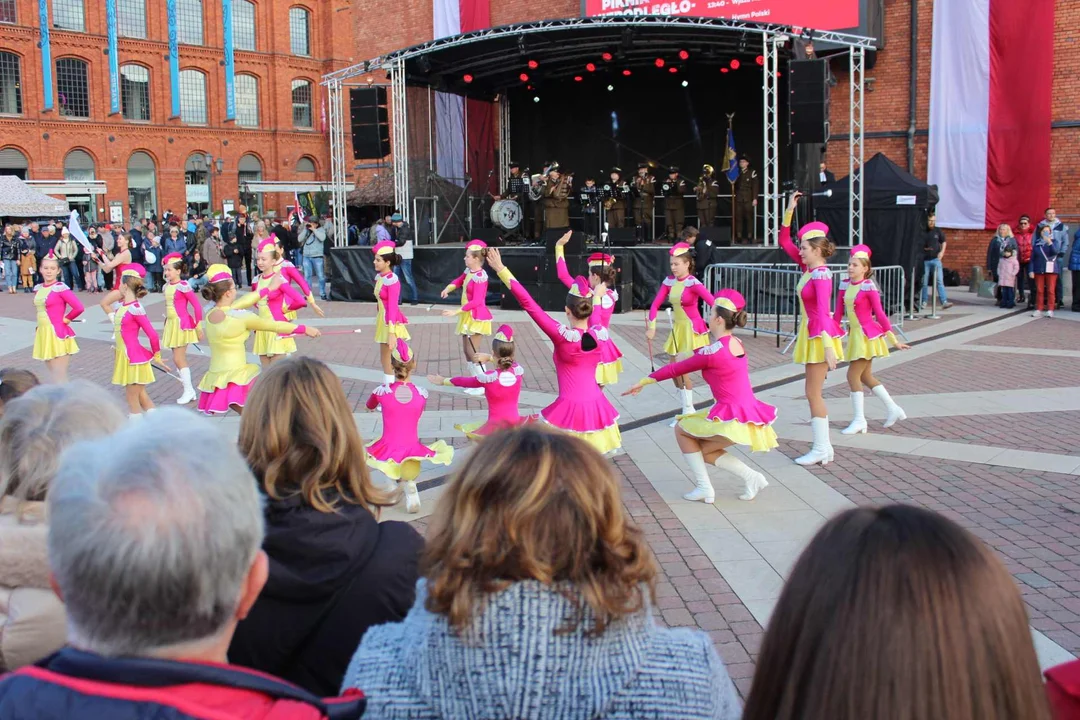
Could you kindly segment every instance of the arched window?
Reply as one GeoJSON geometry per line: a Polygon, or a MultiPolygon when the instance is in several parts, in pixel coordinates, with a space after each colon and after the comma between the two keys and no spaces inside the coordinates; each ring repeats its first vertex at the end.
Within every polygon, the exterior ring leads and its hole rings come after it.
{"type": "Polygon", "coordinates": [[[241,127],[249,127],[254,128],[259,126],[259,99],[257,78],[251,75],[239,74],[235,79],[236,113],[236,124],[241,127]]]}
{"type": "Polygon", "coordinates": [[[18,149],[9,147],[0,150],[0,174],[5,175],[13,175],[24,180],[28,178],[28,161],[26,156],[18,149]]]}
{"type": "Polygon", "coordinates": [[[147,121],[151,120],[150,113],[149,72],[145,67],[137,65],[125,65],[120,67],[120,78],[122,114],[125,119],[135,121],[147,121]]]}
{"type": "Polygon", "coordinates": [[[85,32],[85,13],[83,0],[52,0],[52,14],[53,26],[59,29],[85,32]]]}
{"type": "Polygon", "coordinates": [[[135,38],[146,38],[146,7],[145,0],[117,0],[116,4],[117,22],[117,31],[119,36],[135,38]]]}
{"type": "Polygon", "coordinates": [[[300,180],[309,180],[314,181],[315,178],[316,168],[314,161],[308,157],[301,157],[296,164],[296,172],[300,180]]]}
{"type": "Polygon", "coordinates": [[[232,0],[233,18],[233,40],[235,49],[256,51],[256,19],[255,4],[249,0],[232,0]]]}
{"type": "Polygon", "coordinates": [[[289,11],[290,45],[292,54],[302,56],[311,56],[310,32],[310,14],[308,10],[302,7],[292,7],[289,11]]]}
{"type": "Polygon", "coordinates": [[[19,56],[13,53],[0,51],[0,114],[22,114],[21,74],[21,60],[19,56]]]}
{"type": "Polygon", "coordinates": [[[239,199],[241,204],[248,207],[249,212],[257,208],[260,212],[264,210],[262,206],[263,196],[262,192],[253,192],[245,191],[242,183],[262,181],[262,165],[258,157],[249,154],[241,157],[238,166],[238,181],[240,185],[239,199]]]}
{"type": "Polygon", "coordinates": [[[181,118],[183,122],[190,124],[203,125],[207,124],[208,118],[206,96],[206,77],[202,72],[195,70],[181,70],[180,75],[180,92],[181,118]]]}
{"type": "Polygon", "coordinates": [[[189,207],[198,214],[209,210],[210,198],[210,174],[213,170],[212,166],[208,166],[206,161],[207,155],[197,152],[189,156],[185,164],[186,201],[189,207]]]}
{"type": "Polygon", "coordinates": [[[83,118],[88,118],[90,114],[88,88],[88,70],[86,61],[75,58],[61,58],[56,61],[56,84],[59,115],[64,117],[83,118]]]}
{"type": "Polygon", "coordinates": [[[183,44],[200,45],[204,44],[203,4],[202,0],[177,0],[177,22],[178,42],[183,44]]]}
{"type": "Polygon", "coordinates": [[[149,154],[138,150],[129,157],[127,179],[129,198],[129,210],[131,217],[138,218],[148,217],[156,207],[156,172],[154,160],[149,154]]]}
{"type": "Polygon", "coordinates": [[[95,166],[94,161],[91,155],[85,151],[80,149],[75,149],[68,153],[64,161],[64,180],[82,181],[95,180],[95,166]]]}
{"type": "Polygon", "coordinates": [[[291,92],[294,128],[313,128],[312,95],[312,87],[311,82],[301,79],[292,80],[291,92]]]}

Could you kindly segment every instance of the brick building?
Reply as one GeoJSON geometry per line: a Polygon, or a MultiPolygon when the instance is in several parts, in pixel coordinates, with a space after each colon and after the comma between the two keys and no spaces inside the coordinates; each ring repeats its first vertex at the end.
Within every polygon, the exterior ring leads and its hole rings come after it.
{"type": "Polygon", "coordinates": [[[283,214],[292,194],[240,195],[240,180],[327,180],[330,174],[324,89],[318,84],[323,73],[352,64],[355,45],[351,32],[342,32],[341,11],[350,9],[346,0],[175,0],[179,66],[177,90],[180,112],[175,118],[169,56],[169,23],[165,2],[150,0],[116,0],[117,54],[120,112],[112,113],[106,6],[103,0],[39,0],[0,0],[0,173],[16,173],[32,181],[104,181],[104,195],[88,196],[81,189],[68,196],[69,204],[97,220],[108,220],[110,204],[122,204],[125,219],[154,210],[210,209],[219,213],[225,200],[283,214]],[[224,3],[231,3],[235,70],[235,119],[226,120],[226,78],[223,29],[224,3]],[[51,55],[52,103],[46,99],[39,20],[42,7],[47,8],[51,55]]]}

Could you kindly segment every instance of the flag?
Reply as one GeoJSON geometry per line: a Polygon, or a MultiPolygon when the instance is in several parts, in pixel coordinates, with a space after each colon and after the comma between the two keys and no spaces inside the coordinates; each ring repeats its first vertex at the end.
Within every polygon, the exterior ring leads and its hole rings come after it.
{"type": "Polygon", "coordinates": [[[294,201],[296,216],[300,223],[303,224],[306,216],[300,203],[298,194],[294,190],[294,201]]]}
{"type": "Polygon", "coordinates": [[[729,126],[727,133],[727,146],[724,157],[724,160],[727,166],[726,173],[729,182],[734,183],[738,177],[739,170],[738,165],[737,152],[735,148],[733,129],[729,126]]]}
{"type": "Polygon", "coordinates": [[[1051,134],[1054,43],[1031,41],[1031,28],[1053,28],[1055,16],[1055,0],[1012,2],[1005,0],[950,0],[934,3],[927,182],[938,185],[937,226],[955,228],[983,229],[1014,221],[1019,215],[1043,210],[1050,196],[1051,134]]]}
{"type": "Polygon", "coordinates": [[[77,240],[87,253],[94,254],[95,250],[84,233],[78,221],[78,211],[72,210],[70,215],[68,228],[71,235],[77,240]]]}

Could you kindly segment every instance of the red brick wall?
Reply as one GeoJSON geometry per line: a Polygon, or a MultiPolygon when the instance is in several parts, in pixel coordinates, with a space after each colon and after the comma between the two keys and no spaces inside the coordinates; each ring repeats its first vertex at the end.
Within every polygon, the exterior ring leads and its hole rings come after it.
{"type": "MultiPolygon", "coordinates": [[[[199,69],[206,74],[208,125],[190,127],[171,115],[165,3],[147,0],[147,39],[119,39],[119,62],[142,64],[150,70],[151,122],[137,124],[109,114],[109,78],[104,3],[85,0],[86,34],[51,30],[53,59],[75,56],[89,62],[90,119],[74,121],[43,110],[36,0],[17,0],[18,26],[0,25],[0,49],[21,55],[23,110],[22,116],[0,116],[0,147],[17,147],[29,158],[29,179],[62,180],[64,159],[70,149],[81,148],[94,157],[96,177],[107,182],[107,193],[97,205],[107,208],[109,200],[121,200],[127,208],[127,161],[133,151],[142,150],[154,157],[157,169],[157,210],[182,210],[186,204],[183,164],[192,153],[209,153],[225,160],[223,173],[212,179],[212,199],[219,212],[222,198],[238,199],[238,164],[242,156],[249,153],[261,159],[264,180],[297,180],[296,162],[305,155],[315,162],[317,179],[329,179],[329,143],[322,126],[325,93],[318,84],[323,74],[354,62],[355,42],[342,28],[341,3],[336,0],[262,0],[256,4],[256,51],[236,51],[236,72],[256,76],[259,89],[259,129],[246,129],[225,121],[225,105],[220,0],[204,0],[204,46],[180,45],[180,69],[199,69]],[[313,81],[314,129],[293,129],[290,86],[296,77],[313,81]],[[290,55],[288,8],[301,5],[311,12],[311,58],[290,55]]],[[[283,213],[292,195],[269,194],[264,197],[264,209],[283,213]]]]}

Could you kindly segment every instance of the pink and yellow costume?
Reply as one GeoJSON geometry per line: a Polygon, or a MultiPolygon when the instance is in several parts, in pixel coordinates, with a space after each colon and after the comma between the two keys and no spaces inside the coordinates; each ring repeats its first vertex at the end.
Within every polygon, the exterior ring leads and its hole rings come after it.
{"type": "MultiPolygon", "coordinates": [[[[161,340],[163,347],[169,349],[186,346],[198,340],[196,328],[202,320],[202,308],[194,291],[186,281],[181,280],[174,283],[166,283],[163,294],[166,310],[166,319],[161,340]],[[190,313],[186,308],[190,307],[190,313]]],[[[167,255],[163,260],[163,265],[182,260],[178,253],[167,255]]]]}
{"type": "MultiPolygon", "coordinates": [[[[448,294],[462,289],[461,303],[455,335],[491,335],[492,314],[486,304],[486,297],[489,283],[486,271],[482,268],[475,271],[467,270],[444,289],[448,294]]],[[[488,248],[485,242],[473,239],[466,247],[466,251],[478,251],[488,248]]]]}
{"type": "MultiPolygon", "coordinates": [[[[601,453],[609,453],[621,448],[621,435],[618,425],[618,414],[596,381],[596,367],[600,360],[600,336],[605,329],[598,326],[584,331],[568,327],[552,319],[534,300],[505,266],[499,273],[499,277],[542,331],[554,344],[553,360],[555,365],[559,390],[558,398],[539,413],[540,418],[552,425],[584,439],[601,453]]],[[[588,288],[577,285],[570,292],[581,297],[591,297],[588,288]]]]}
{"type": "MultiPolygon", "coordinates": [[[[610,323],[619,295],[617,290],[609,288],[601,295],[593,292],[593,313],[589,321],[605,331],[597,338],[600,340],[601,360],[597,367],[596,380],[599,385],[608,385],[616,383],[622,370],[622,353],[609,335],[610,323]]],[[[574,287],[575,283],[585,282],[583,278],[575,278],[570,275],[566,263],[564,246],[557,245],[555,250],[557,274],[560,280],[568,289],[574,287]]],[[[595,253],[587,259],[590,268],[614,264],[615,257],[601,253],[595,253]]]]}
{"type": "MultiPolygon", "coordinates": [[[[314,304],[314,298],[312,290],[302,272],[291,262],[285,259],[284,254],[281,259],[275,264],[275,268],[288,283],[296,285],[307,304],[314,304]]],[[[297,315],[290,302],[284,303],[285,319],[291,322],[296,319],[297,315]]],[[[271,234],[268,240],[281,250],[279,242],[275,235],[271,234]]],[[[260,245],[260,252],[262,244],[268,241],[264,241],[260,245]]]]}
{"type": "MultiPolygon", "coordinates": [[[[490,371],[477,370],[475,377],[463,377],[447,378],[443,384],[465,388],[483,388],[488,405],[488,420],[455,425],[455,428],[463,432],[469,439],[477,440],[500,429],[527,423],[530,419],[519,414],[519,401],[524,369],[515,362],[508,370],[494,369],[490,371]]],[[[509,325],[502,325],[497,332],[494,339],[504,342],[513,342],[513,332],[509,325]]]]}
{"type": "MultiPolygon", "coordinates": [[[[287,301],[289,308],[298,309],[306,306],[306,301],[289,283],[283,282],[275,289],[271,290],[270,285],[278,270],[274,270],[267,274],[263,274],[256,278],[255,292],[250,293],[232,306],[237,309],[243,309],[257,303],[258,314],[260,318],[273,322],[287,322],[284,305],[287,301]]],[[[295,340],[290,336],[285,336],[274,330],[256,329],[255,341],[253,349],[254,354],[261,356],[287,355],[297,351],[295,340]]]]}
{"type": "MultiPolygon", "coordinates": [[[[418,427],[421,416],[425,408],[428,395],[427,391],[409,382],[397,381],[391,384],[378,386],[367,401],[366,406],[370,411],[380,407],[384,418],[382,436],[367,445],[367,464],[395,480],[402,479],[407,473],[403,471],[403,465],[411,461],[420,462],[425,461],[439,465],[450,465],[455,450],[441,439],[429,446],[419,442],[418,427]]],[[[409,362],[410,352],[404,340],[399,339],[393,351],[394,355],[403,362],[409,362]]]]}
{"type": "MultiPolygon", "coordinates": [[[[114,326],[115,358],[112,384],[121,386],[136,385],[147,385],[155,381],[151,361],[159,358],[161,346],[159,337],[148,317],[144,308],[136,299],[128,303],[122,303],[116,311],[113,318],[114,326]],[[148,350],[139,341],[140,331],[146,335],[150,345],[148,350]]],[[[135,276],[145,277],[146,270],[139,264],[130,264],[125,266],[121,277],[135,276]]]]}
{"type": "MultiPolygon", "coordinates": [[[[699,309],[699,302],[704,301],[711,307],[714,299],[702,283],[691,274],[682,279],[669,275],[663,282],[649,310],[648,323],[650,328],[655,328],[657,315],[660,307],[665,301],[670,301],[673,309],[673,329],[664,346],[664,352],[673,356],[683,355],[710,344],[708,325],[701,317],[699,309]]],[[[668,253],[673,257],[689,254],[690,250],[688,243],[676,243],[668,253]]]]}
{"type": "MultiPolygon", "coordinates": [[[[729,335],[695,351],[690,358],[672,363],[650,374],[643,384],[662,381],[700,371],[712,391],[715,402],[710,409],[678,416],[678,425],[688,434],[698,438],[722,436],[737,444],[748,446],[755,452],[764,452],[778,446],[776,434],[772,427],[777,415],[776,408],[756,399],[753,393],[745,352],[737,339],[729,335]]],[[[742,295],[732,290],[723,290],[716,298],[715,305],[736,312],[745,306],[742,295]]]]}
{"type": "MultiPolygon", "coordinates": [[[[898,341],[894,333],[887,313],[883,307],[879,291],[872,279],[867,278],[857,283],[852,283],[847,280],[841,282],[833,318],[837,325],[846,314],[848,325],[847,343],[844,356],[850,361],[889,356],[889,343],[896,347],[898,341]]],[[[863,244],[852,248],[851,257],[870,258],[870,249],[863,244]]]]}
{"type": "MultiPolygon", "coordinates": [[[[841,342],[844,333],[830,313],[830,303],[832,296],[832,272],[824,265],[811,270],[802,262],[798,247],[791,239],[791,213],[786,213],[779,234],[779,244],[804,273],[797,286],[796,291],[800,307],[800,321],[792,360],[797,364],[812,364],[825,362],[825,342],[831,343],[838,361],[845,359],[841,342]]],[[[812,222],[800,227],[799,240],[826,236],[829,228],[821,222],[812,222]]]]}
{"type": "Polygon", "coordinates": [[[59,357],[78,353],[79,349],[75,341],[75,332],[67,323],[77,318],[84,311],[84,307],[74,292],[62,282],[56,281],[49,284],[38,285],[35,289],[34,304],[37,311],[37,323],[32,354],[33,359],[47,361],[59,357]]]}
{"type": "MultiPolygon", "coordinates": [[[[394,344],[397,339],[410,340],[410,335],[407,328],[408,319],[400,310],[401,285],[398,278],[391,269],[377,275],[374,290],[378,308],[376,317],[375,342],[381,344],[394,344]]],[[[385,255],[395,253],[396,247],[392,241],[383,241],[373,246],[373,252],[377,255],[385,255]]]]}

